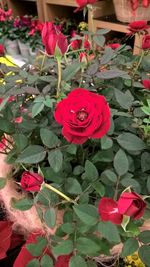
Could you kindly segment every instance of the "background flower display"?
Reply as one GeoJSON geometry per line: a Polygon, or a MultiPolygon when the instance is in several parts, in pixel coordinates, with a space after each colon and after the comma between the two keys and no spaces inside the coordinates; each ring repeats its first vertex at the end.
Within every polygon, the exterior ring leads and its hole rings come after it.
{"type": "MultiPolygon", "coordinates": [[[[105,44],[105,35],[108,31],[101,29],[96,34],[85,32],[82,38],[88,40],[88,49],[84,45],[72,47],[72,41],[80,40],[80,36],[75,36],[70,40],[62,33],[60,28],[53,24],[46,22],[42,27],[42,41],[46,51],[38,56],[32,66],[26,64],[22,68],[1,66],[3,82],[1,83],[0,127],[1,143],[0,198],[5,208],[6,213],[5,217],[10,223],[1,224],[1,228],[9,228],[9,239],[2,254],[1,259],[5,257],[7,252],[11,247],[13,235],[17,233],[23,244],[19,254],[15,261],[13,266],[37,266],[72,267],[76,266],[87,267],[95,267],[97,259],[100,255],[109,255],[115,245],[122,244],[120,254],[123,258],[137,251],[140,258],[146,265],[150,266],[149,230],[145,229],[145,221],[149,218],[150,166],[149,162],[150,128],[149,74],[150,70],[148,33],[144,30],[148,28],[147,22],[137,22],[141,27],[133,31],[134,25],[130,25],[130,34],[136,34],[143,30],[143,42],[140,56],[133,56],[130,46],[122,45],[112,47],[105,44]],[[11,70],[11,75],[6,75],[11,70]]],[[[30,35],[34,32],[36,26],[30,29],[30,35]]]]}

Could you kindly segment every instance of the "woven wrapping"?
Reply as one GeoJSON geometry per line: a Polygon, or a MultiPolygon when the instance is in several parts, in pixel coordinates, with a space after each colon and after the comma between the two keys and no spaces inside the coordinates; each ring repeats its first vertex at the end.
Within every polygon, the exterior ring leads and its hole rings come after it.
{"type": "Polygon", "coordinates": [[[130,22],[139,20],[143,20],[150,21],[150,4],[149,7],[145,8],[141,5],[139,3],[139,6],[134,12],[131,7],[131,3],[130,0],[113,0],[116,16],[119,21],[124,22],[130,22]]]}

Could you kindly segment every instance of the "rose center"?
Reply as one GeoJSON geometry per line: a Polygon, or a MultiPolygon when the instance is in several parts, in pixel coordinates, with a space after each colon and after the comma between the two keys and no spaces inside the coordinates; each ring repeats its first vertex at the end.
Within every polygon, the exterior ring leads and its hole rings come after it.
{"type": "Polygon", "coordinates": [[[88,113],[84,110],[80,110],[77,114],[77,119],[81,121],[83,121],[88,117],[88,113]]]}

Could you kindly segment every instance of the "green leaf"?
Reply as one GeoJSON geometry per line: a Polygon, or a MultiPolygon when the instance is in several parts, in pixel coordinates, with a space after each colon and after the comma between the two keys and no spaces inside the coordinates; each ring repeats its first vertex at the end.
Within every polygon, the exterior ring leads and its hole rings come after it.
{"type": "Polygon", "coordinates": [[[143,245],[145,246],[141,246],[139,249],[138,254],[142,262],[146,264],[148,266],[146,267],[150,267],[150,246],[143,245]]]}
{"type": "Polygon", "coordinates": [[[87,265],[85,261],[81,256],[77,255],[72,257],[71,258],[69,262],[69,267],[87,267],[87,265]]]}
{"type": "Polygon", "coordinates": [[[81,194],[82,190],[80,183],[74,178],[67,178],[65,186],[67,192],[71,194],[75,194],[76,195],[81,194]]]}
{"type": "Polygon", "coordinates": [[[18,150],[19,148],[20,152],[21,150],[25,149],[25,148],[28,144],[28,138],[23,134],[14,134],[13,137],[14,142],[18,150]]]}
{"type": "Polygon", "coordinates": [[[121,149],[119,149],[114,158],[114,167],[118,175],[121,176],[128,172],[129,164],[128,159],[125,152],[121,149]]]}
{"type": "Polygon", "coordinates": [[[35,259],[31,260],[31,261],[27,263],[26,267],[40,267],[40,263],[38,259],[35,259]]]}
{"type": "Polygon", "coordinates": [[[73,174],[78,176],[79,175],[83,173],[84,171],[84,167],[80,165],[79,165],[75,166],[75,168],[73,170],[73,174]]]}
{"type": "Polygon", "coordinates": [[[74,227],[73,223],[70,223],[68,222],[63,224],[62,223],[61,228],[64,233],[70,234],[74,232],[74,227]]]}
{"type": "Polygon", "coordinates": [[[101,222],[103,221],[99,222],[98,227],[98,229],[99,233],[111,243],[117,243],[121,242],[118,230],[116,225],[115,225],[110,222],[101,222]]]}
{"type": "Polygon", "coordinates": [[[111,170],[108,169],[108,170],[103,171],[101,174],[102,181],[105,182],[106,179],[106,181],[109,180],[108,182],[112,181],[110,182],[115,183],[117,182],[117,177],[116,173],[111,170]]]}
{"type": "Polygon", "coordinates": [[[77,149],[77,145],[73,144],[70,144],[67,148],[67,152],[71,154],[72,155],[76,155],[77,149]]]}
{"type": "Polygon", "coordinates": [[[53,261],[51,257],[49,255],[45,254],[41,259],[40,264],[41,267],[53,267],[53,261]]]}
{"type": "Polygon", "coordinates": [[[101,137],[101,146],[102,150],[106,150],[112,147],[113,143],[112,139],[106,136],[105,135],[102,139],[101,137]]]}
{"type": "Polygon", "coordinates": [[[105,150],[97,152],[94,156],[92,161],[95,163],[100,162],[112,162],[114,158],[114,155],[112,149],[107,149],[109,150],[105,150]]]}
{"type": "Polygon", "coordinates": [[[120,69],[115,69],[113,70],[109,70],[101,72],[100,72],[96,74],[97,76],[98,77],[102,79],[110,79],[120,77],[127,79],[130,79],[130,77],[127,73],[127,72],[119,70],[120,69]]]}
{"type": "Polygon", "coordinates": [[[33,205],[33,200],[25,197],[24,198],[18,199],[12,198],[11,201],[11,206],[15,209],[19,210],[24,211],[31,209],[31,208],[33,205]]]}
{"type": "Polygon", "coordinates": [[[63,159],[63,155],[61,151],[62,150],[56,149],[51,151],[48,153],[48,160],[50,165],[55,172],[59,172],[62,167],[63,159]]]}
{"type": "Polygon", "coordinates": [[[36,117],[43,109],[44,107],[44,103],[42,102],[38,102],[34,104],[32,108],[32,118],[36,117]]]}
{"type": "Polygon", "coordinates": [[[120,146],[129,151],[138,151],[142,150],[146,148],[145,144],[142,139],[141,139],[135,135],[131,133],[127,132],[125,133],[124,133],[118,136],[117,141],[118,142],[120,146]]]}
{"type": "MultiPolygon", "coordinates": [[[[93,40],[98,46],[103,47],[103,46],[105,42],[105,37],[102,35],[95,35],[93,38],[93,40]]],[[[104,64],[106,63],[102,63],[100,64],[104,64]]]]}
{"type": "Polygon", "coordinates": [[[141,157],[141,167],[143,172],[145,172],[149,170],[150,170],[150,153],[146,152],[144,152],[141,157]]]}
{"type": "Polygon", "coordinates": [[[89,256],[96,255],[99,251],[100,253],[101,248],[100,247],[97,243],[90,239],[85,237],[81,237],[77,239],[76,242],[76,249],[82,254],[87,255],[91,255],[89,256]]]}
{"type": "Polygon", "coordinates": [[[149,194],[150,192],[150,174],[147,178],[147,188],[149,194]]]}
{"type": "Polygon", "coordinates": [[[109,47],[106,47],[104,53],[105,54],[101,57],[100,62],[100,64],[103,65],[109,63],[110,61],[114,56],[114,50],[109,47]]]}
{"type": "Polygon", "coordinates": [[[29,146],[24,150],[22,152],[18,158],[17,158],[16,162],[28,164],[32,164],[42,162],[46,155],[46,152],[44,148],[44,147],[37,145],[31,145],[29,146]]]}
{"type": "Polygon", "coordinates": [[[96,207],[92,206],[94,205],[86,204],[80,204],[73,207],[73,208],[76,214],[80,219],[82,222],[88,225],[95,225],[98,221],[98,213],[96,207]]]}
{"type": "Polygon", "coordinates": [[[5,133],[11,134],[14,130],[14,125],[10,122],[9,121],[9,120],[1,118],[0,119],[0,130],[4,132],[5,133]]]}
{"type": "Polygon", "coordinates": [[[50,130],[43,128],[41,130],[40,128],[40,133],[41,139],[44,145],[48,147],[48,148],[52,148],[58,146],[60,143],[60,141],[56,135],[50,130]]]}
{"type": "Polygon", "coordinates": [[[139,241],[145,244],[149,244],[150,242],[150,231],[148,230],[141,232],[138,237],[139,241]]]}
{"type": "Polygon", "coordinates": [[[4,188],[7,182],[7,179],[5,178],[1,178],[0,176],[0,190],[4,188]]]}
{"type": "Polygon", "coordinates": [[[79,71],[82,65],[82,63],[73,63],[75,64],[68,65],[66,69],[63,71],[62,75],[62,79],[66,81],[70,81],[73,77],[74,79],[75,74],[79,71]]]}
{"type": "Polygon", "coordinates": [[[105,194],[105,188],[103,184],[98,181],[97,181],[93,183],[92,182],[92,186],[101,197],[103,197],[105,194]]]}
{"type": "Polygon", "coordinates": [[[88,160],[86,160],[85,165],[85,176],[90,180],[96,180],[99,176],[98,172],[94,164],[88,160]]]}
{"type": "Polygon", "coordinates": [[[55,227],[56,221],[56,213],[54,208],[50,208],[47,210],[46,211],[44,215],[44,220],[48,227],[52,228],[55,227]]]}
{"type": "Polygon", "coordinates": [[[130,92],[128,91],[127,91],[124,93],[117,89],[114,89],[115,95],[117,101],[120,105],[121,107],[125,109],[129,109],[132,105],[134,99],[130,92]]]}
{"type": "Polygon", "coordinates": [[[53,246],[52,252],[53,250],[54,255],[66,255],[70,254],[73,250],[73,242],[70,240],[62,240],[64,241],[60,241],[62,242],[58,244],[60,245],[58,245],[54,247],[53,246]]]}
{"type": "Polygon", "coordinates": [[[28,251],[29,251],[32,256],[37,257],[41,256],[43,252],[43,251],[47,244],[47,240],[45,238],[41,238],[37,241],[39,242],[34,243],[26,244],[26,247],[28,251]]]}
{"type": "Polygon", "coordinates": [[[134,238],[128,238],[127,241],[125,241],[122,251],[121,256],[123,257],[127,257],[125,256],[131,255],[138,250],[139,246],[138,241],[134,238]]]}

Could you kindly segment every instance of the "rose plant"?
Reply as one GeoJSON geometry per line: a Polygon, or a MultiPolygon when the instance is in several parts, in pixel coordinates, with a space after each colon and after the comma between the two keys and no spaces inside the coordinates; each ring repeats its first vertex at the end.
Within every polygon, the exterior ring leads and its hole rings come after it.
{"type": "MultiPolygon", "coordinates": [[[[125,45],[112,48],[104,44],[106,30],[98,30],[96,34],[89,33],[89,38],[94,45],[88,51],[83,47],[76,50],[71,50],[70,41],[51,23],[45,23],[42,34],[42,39],[46,50],[36,58],[34,66],[26,64],[22,68],[1,66],[1,72],[5,81],[1,85],[0,126],[1,143],[0,198],[6,210],[6,219],[12,222],[12,228],[9,232],[22,234],[24,242],[19,254],[14,263],[14,267],[21,266],[88,267],[96,267],[96,260],[101,254],[109,255],[116,244],[122,244],[121,257],[125,257],[137,251],[141,259],[146,265],[150,266],[149,230],[144,230],[145,221],[149,218],[150,168],[150,155],[149,150],[150,136],[145,127],[149,127],[149,98],[150,46],[141,47],[142,54],[134,56],[130,47],[125,45]],[[88,57],[86,61],[79,60],[83,54],[88,57]],[[11,70],[12,75],[4,75],[11,70]],[[91,50],[100,44],[100,48],[91,50]]],[[[3,258],[9,249],[11,242],[10,240],[3,253],[3,258]]]]}

